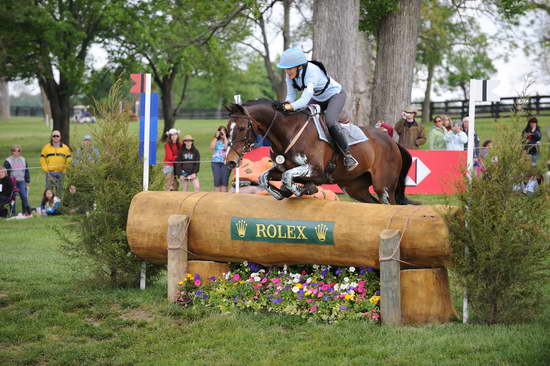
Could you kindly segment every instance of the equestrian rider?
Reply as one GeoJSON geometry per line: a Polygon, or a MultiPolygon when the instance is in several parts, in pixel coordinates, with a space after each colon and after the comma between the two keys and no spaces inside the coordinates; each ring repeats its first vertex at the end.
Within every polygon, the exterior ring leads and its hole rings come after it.
{"type": "Polygon", "coordinates": [[[341,126],[337,121],[338,117],[344,106],[346,98],[346,95],[341,85],[336,81],[328,76],[325,70],[318,66],[323,64],[315,62],[308,62],[305,54],[300,50],[295,48],[291,48],[283,51],[280,61],[277,67],[285,70],[286,75],[287,95],[286,100],[281,106],[282,111],[291,111],[300,110],[306,108],[308,104],[314,103],[320,105],[321,109],[324,113],[329,132],[344,155],[344,165],[348,172],[352,170],[359,164],[349,151],[346,136],[341,126]],[[296,100],[296,90],[302,91],[301,97],[296,100]]]}

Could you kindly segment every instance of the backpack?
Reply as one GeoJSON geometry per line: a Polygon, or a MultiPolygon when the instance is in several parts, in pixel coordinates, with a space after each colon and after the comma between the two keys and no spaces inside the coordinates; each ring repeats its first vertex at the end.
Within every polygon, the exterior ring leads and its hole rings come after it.
{"type": "Polygon", "coordinates": [[[305,88],[305,84],[304,82],[305,76],[307,69],[308,64],[311,63],[317,66],[322,70],[325,75],[327,79],[327,81],[321,91],[317,93],[314,92],[314,96],[316,96],[320,95],[325,92],[325,91],[328,87],[330,83],[330,79],[328,75],[325,67],[322,62],[313,60],[305,64],[302,70],[301,77],[302,75],[302,87],[299,87],[295,79],[292,79],[292,83],[294,88],[302,92],[305,88]]]}

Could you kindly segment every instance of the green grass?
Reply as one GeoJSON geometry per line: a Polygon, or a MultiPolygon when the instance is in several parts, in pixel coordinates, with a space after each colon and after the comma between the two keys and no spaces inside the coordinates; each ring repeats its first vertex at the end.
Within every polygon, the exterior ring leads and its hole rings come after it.
{"type": "MultiPolygon", "coordinates": [[[[223,314],[203,308],[183,308],[166,303],[166,277],[148,285],[146,290],[106,288],[86,281],[86,273],[73,273],[60,249],[60,241],[53,229],[68,224],[66,217],[42,217],[25,220],[0,221],[0,365],[288,365],[359,365],[380,364],[403,365],[546,365],[550,356],[550,305],[533,321],[527,324],[490,326],[453,324],[417,327],[393,328],[377,326],[361,322],[344,322],[328,325],[287,316],[247,313],[223,314]]],[[[7,156],[9,144],[20,143],[30,166],[37,166],[41,146],[47,141],[49,132],[39,120],[22,118],[1,122],[0,148],[7,156]]],[[[177,121],[177,128],[194,135],[202,152],[208,151],[207,144],[219,121],[177,121]]],[[[43,186],[43,175],[37,170],[32,170],[31,203],[37,206],[43,186]]],[[[443,196],[418,195],[413,198],[429,204],[444,203],[443,196]]],[[[202,166],[200,178],[205,189],[211,189],[209,166],[202,166]]],[[[73,128],[75,142],[88,131],[89,125],[78,125],[73,128]]],[[[454,293],[455,306],[460,312],[460,293],[454,293]]],[[[550,294],[550,285],[546,283],[546,294],[550,294]]],[[[209,153],[204,153],[203,160],[209,160],[209,153]]]]}

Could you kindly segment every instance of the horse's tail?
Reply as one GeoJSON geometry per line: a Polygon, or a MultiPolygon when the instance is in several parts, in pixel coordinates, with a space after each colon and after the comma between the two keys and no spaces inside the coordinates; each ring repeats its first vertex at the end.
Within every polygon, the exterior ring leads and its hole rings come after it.
{"type": "Polygon", "coordinates": [[[396,200],[397,204],[402,205],[412,204],[413,205],[419,205],[420,203],[410,200],[405,196],[406,180],[407,175],[410,168],[412,164],[412,157],[410,153],[403,147],[399,144],[397,144],[401,154],[402,160],[402,166],[401,170],[396,191],[396,200]]]}

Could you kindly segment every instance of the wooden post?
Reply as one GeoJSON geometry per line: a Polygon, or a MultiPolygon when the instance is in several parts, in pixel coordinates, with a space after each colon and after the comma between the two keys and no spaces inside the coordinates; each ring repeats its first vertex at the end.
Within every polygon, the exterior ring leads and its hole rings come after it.
{"type": "Polygon", "coordinates": [[[401,325],[401,298],[400,275],[400,262],[388,258],[400,259],[400,249],[396,250],[399,246],[401,233],[397,230],[384,230],[380,235],[380,245],[379,249],[380,267],[380,276],[381,316],[383,324],[397,326],[401,325]]]}
{"type": "Polygon", "coordinates": [[[168,249],[167,268],[168,300],[172,302],[176,302],[177,296],[178,282],[182,280],[187,273],[188,259],[188,247],[187,232],[189,221],[189,217],[185,215],[171,215],[168,219],[168,226],[167,235],[168,249]]]}

